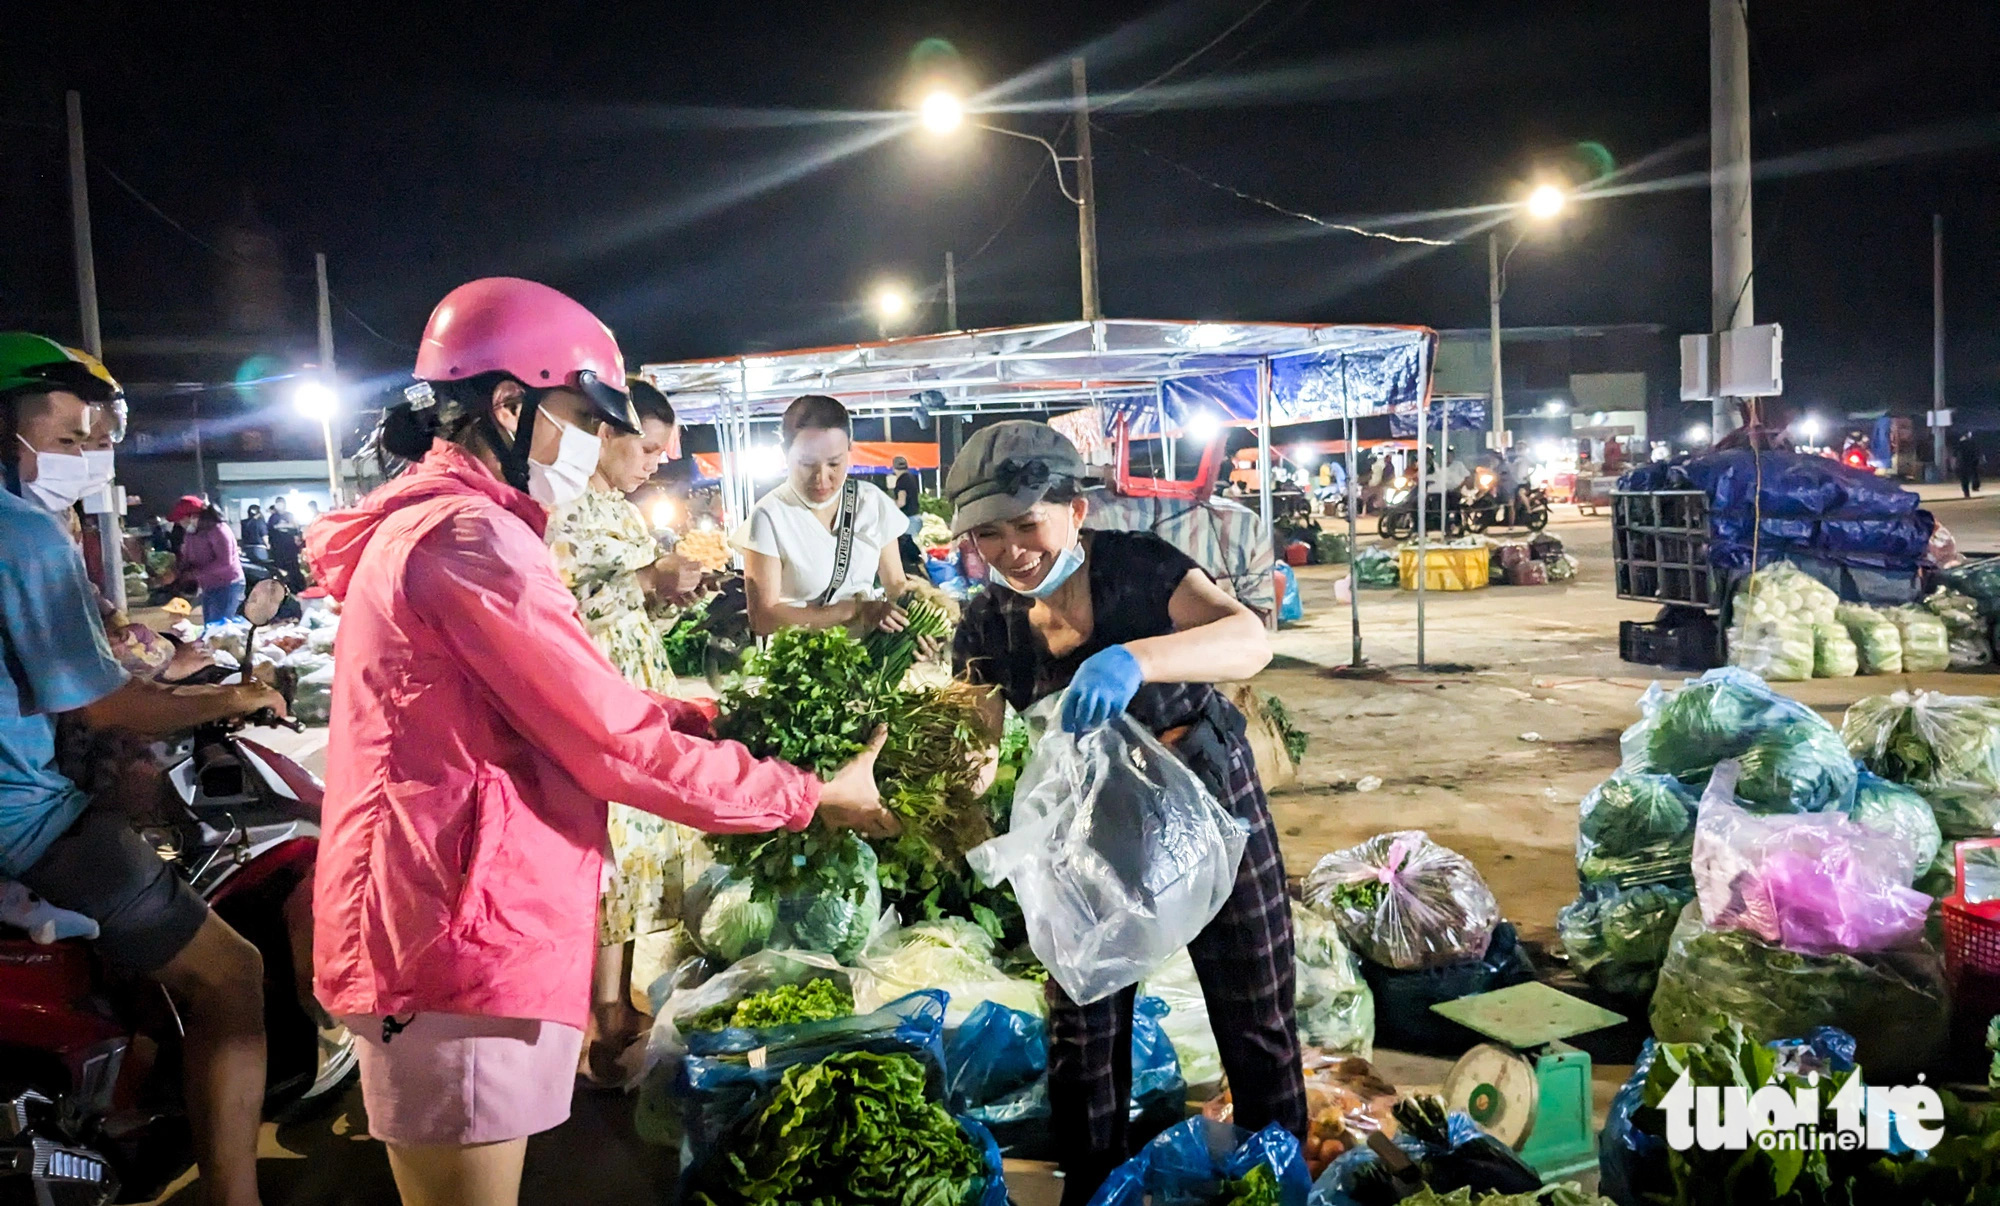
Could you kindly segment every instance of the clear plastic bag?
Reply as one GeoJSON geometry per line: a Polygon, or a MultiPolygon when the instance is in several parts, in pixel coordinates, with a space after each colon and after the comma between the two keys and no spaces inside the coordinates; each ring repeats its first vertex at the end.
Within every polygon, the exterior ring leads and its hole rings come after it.
{"type": "Polygon", "coordinates": [[[1904,673],[1932,673],[1946,670],[1951,664],[1950,636],[1945,621],[1925,607],[1911,605],[1888,609],[1887,616],[1898,629],[1901,644],[1904,673]]]}
{"type": "Polygon", "coordinates": [[[1858,777],[1854,803],[1848,814],[1857,822],[1868,829],[1894,836],[1913,851],[1913,861],[1904,879],[1912,881],[1934,862],[1942,841],[1938,821],[1929,802],[1912,789],[1864,771],[1858,777]]]}
{"type": "Polygon", "coordinates": [[[781,893],[756,880],[736,877],[730,867],[712,864],[686,893],[682,913],[689,932],[705,952],[728,963],[765,948],[819,951],[851,963],[865,948],[883,909],[876,854],[858,835],[848,834],[796,889],[781,893]]]}
{"type": "Polygon", "coordinates": [[[1017,782],[1010,832],[970,851],[967,861],[985,884],[1011,879],[1024,913],[1031,948],[1074,1003],[1090,1004],[1142,979],[1208,926],[1232,892],[1248,833],[1182,761],[1127,715],[1122,715],[1082,736],[1052,730],[1033,750],[1017,782]]]}
{"type": "Polygon", "coordinates": [[[1374,996],[1362,973],[1358,957],[1343,943],[1336,924],[1309,906],[1295,903],[1292,913],[1297,965],[1295,1014],[1300,1042],[1330,1052],[1372,1059],[1375,1029],[1374,996]]]}
{"type": "Polygon", "coordinates": [[[1813,626],[1814,648],[1813,678],[1839,678],[1856,676],[1859,672],[1859,652],[1846,628],[1837,621],[1816,621],[1813,626]]]}
{"type": "Polygon", "coordinates": [[[1736,667],[1714,669],[1672,691],[1654,682],[1638,700],[1642,718],[1621,735],[1622,769],[1631,772],[1669,774],[1685,780],[1699,779],[1723,759],[1738,757],[1767,731],[1795,722],[1810,722],[1819,718],[1808,706],[1774,692],[1761,679],[1736,667]]]}
{"type": "Polygon", "coordinates": [[[1304,881],[1305,902],[1331,916],[1357,953],[1374,963],[1397,970],[1429,969],[1479,959],[1484,955],[1500,913],[1493,894],[1469,859],[1429,840],[1424,831],[1406,830],[1380,834],[1359,845],[1324,856],[1304,881]]]}
{"type": "Polygon", "coordinates": [[[1654,1034],[1661,1042],[1702,1042],[1723,1019],[1739,1022],[1750,1036],[1761,1042],[1797,1037],[1825,1025],[1846,1030],[1859,1040],[1858,1058],[1873,1083],[1903,1083],[1900,1078],[1937,1065],[1947,1043],[1948,997],[1942,961],[1933,948],[1920,944],[1872,955],[1808,955],[1765,942],[1745,930],[1706,927],[1698,901],[1687,906],[1673,934],[1649,1011],[1654,1034]]]}
{"type": "Polygon", "coordinates": [[[1866,953],[1906,946],[1922,935],[1930,900],[1908,886],[1917,851],[1911,839],[1870,830],[1840,813],[1766,816],[1750,813],[1731,802],[1735,765],[1726,762],[1716,769],[1701,804],[1692,865],[1703,920],[1710,928],[1747,930],[1766,942],[1806,954],[1866,953]]]}
{"type": "Polygon", "coordinates": [[[1579,898],[1557,913],[1557,932],[1571,965],[1600,990],[1622,996],[1643,997],[1650,993],[1679,914],[1694,895],[1691,889],[1667,884],[1648,884],[1627,888],[1586,888],[1579,898]]]}
{"type": "Polygon", "coordinates": [[[1987,697],[1953,696],[1928,691],[1900,692],[1858,700],[1846,713],[1841,731],[1848,749],[1876,775],[1923,790],[1929,784],[1975,784],[2000,791],[2000,701],[1987,697]]]}
{"type": "Polygon", "coordinates": [[[1698,796],[1673,776],[1619,771],[1586,795],[1580,805],[1576,851],[1579,877],[1585,884],[1606,883],[1626,887],[1686,878],[1698,796]]]}
{"type": "Polygon", "coordinates": [[[1780,614],[1767,619],[1741,619],[1732,626],[1728,641],[1730,664],[1772,681],[1802,681],[1813,677],[1815,664],[1814,622],[1802,614],[1780,614]]]}
{"type": "Polygon", "coordinates": [[[1978,668],[1992,663],[1994,659],[1990,622],[1980,611],[1978,599],[1947,587],[1941,587],[1924,601],[1924,606],[1945,623],[1949,641],[1950,668],[1954,670],[1978,668]]]}
{"type": "Polygon", "coordinates": [[[1864,604],[1843,604],[1837,609],[1836,619],[1846,627],[1857,648],[1860,673],[1864,675],[1895,675],[1903,672],[1902,640],[1901,631],[1882,611],[1864,604]]]}

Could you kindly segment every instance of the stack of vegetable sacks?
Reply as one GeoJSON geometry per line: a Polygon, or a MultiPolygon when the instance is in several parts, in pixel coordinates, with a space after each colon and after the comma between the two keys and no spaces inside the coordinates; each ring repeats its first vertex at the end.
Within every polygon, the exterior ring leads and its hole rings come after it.
{"type": "Polygon", "coordinates": [[[1577,847],[1578,899],[1557,914],[1558,933],[1572,965],[1602,991],[1628,997],[1649,997],[1675,923],[1694,893],[1690,861],[1698,796],[1671,775],[1619,771],[1585,797],[1580,808],[1577,847]]]}
{"type": "Polygon", "coordinates": [[[1772,681],[1799,681],[1814,677],[1840,677],[1853,675],[1853,649],[1834,618],[1839,601],[1837,593],[1788,562],[1779,562],[1752,574],[1734,602],[1734,618],[1728,639],[1730,663],[1772,681]]]}
{"type": "MultiPolygon", "coordinates": [[[[1779,830],[1812,830],[1818,841],[1770,845],[1785,852],[1765,863],[1758,844],[1728,865],[1780,902],[1772,908],[1786,916],[1853,891],[1834,864],[1842,851],[1859,850],[1878,840],[1903,852],[1894,869],[1901,882],[1879,889],[1908,889],[1921,852],[1923,825],[1908,799],[1864,781],[1839,732],[1810,708],[1776,694],[1753,675],[1730,667],[1711,672],[1671,693],[1656,684],[1641,701],[1643,719],[1623,736],[1624,774],[1669,775],[1688,787],[1715,788],[1699,802],[1689,868],[1696,890],[1723,865],[1718,855],[1703,856],[1703,834],[1733,818],[1768,819],[1779,830]],[[1801,848],[1823,854],[1825,865],[1802,863],[1801,848]],[[1709,783],[1721,765],[1734,781],[1709,783]]],[[[1943,1035],[1942,965],[1922,933],[1899,932],[1892,946],[1800,941],[1797,932],[1738,926],[1706,895],[1686,905],[1668,937],[1650,1009],[1655,1032],[1663,1041],[1689,1041],[1705,1033],[1719,1011],[1761,1038],[1775,1039],[1825,1025],[1842,1026],[1881,1046],[1875,1062],[1898,1070],[1920,1065],[1943,1035]]],[[[1723,838],[1753,825],[1740,821],[1709,839],[1713,850],[1727,848],[1723,838]]]]}
{"type": "Polygon", "coordinates": [[[1934,817],[1933,856],[1919,872],[1918,886],[1933,896],[1942,896],[1952,889],[1954,843],[1969,838],[2000,836],[2000,700],[1983,697],[1949,696],[1931,692],[1900,692],[1861,699],[1847,711],[1842,732],[1851,751],[1871,771],[1885,780],[1884,793],[1900,785],[1926,803],[1934,817]]]}

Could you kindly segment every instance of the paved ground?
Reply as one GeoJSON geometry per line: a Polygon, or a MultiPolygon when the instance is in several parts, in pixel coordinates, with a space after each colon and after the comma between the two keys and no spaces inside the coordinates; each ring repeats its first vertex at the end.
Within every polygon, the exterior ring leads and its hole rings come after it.
{"type": "MultiPolygon", "coordinates": [[[[1283,697],[1313,740],[1298,783],[1272,799],[1290,870],[1301,875],[1324,853],[1390,828],[1418,828],[1476,860],[1524,937],[1551,940],[1555,913],[1574,893],[1575,808],[1582,795],[1617,767],[1617,735],[1637,717],[1634,702],[1655,675],[1617,659],[1617,622],[1652,619],[1653,609],[1612,598],[1608,521],[1563,509],[1551,528],[1581,560],[1580,573],[1569,584],[1428,595],[1425,604],[1425,670],[1417,669],[1417,600],[1400,592],[1364,592],[1360,601],[1363,650],[1379,677],[1347,677],[1351,641],[1350,612],[1334,598],[1340,569],[1312,566],[1299,575],[1308,618],[1276,636],[1277,659],[1257,685],[1283,697]],[[1370,791],[1357,788],[1369,776],[1382,781],[1370,791]]],[[[674,1158],[637,1142],[622,1098],[579,1094],[572,1123],[530,1143],[524,1202],[655,1203],[674,1172],[674,1158]]],[[[319,1117],[267,1132],[266,1201],[297,1204],[372,1203],[394,1200],[382,1146],[367,1139],[358,1091],[351,1093],[319,1117]]],[[[1834,717],[1858,697],[1909,685],[1988,694],[2000,680],[1993,675],[1933,675],[1914,678],[1834,680],[1786,686],[1787,691],[1834,717]]],[[[1955,489],[1925,488],[1926,501],[1967,550],[2000,551],[2000,509],[1990,497],[1961,502],[1955,489]]],[[[1385,1052],[1379,1062],[1391,1079],[1408,1087],[1437,1083],[1446,1063],[1385,1052]]],[[[1601,1064],[1596,1071],[1599,1111],[1627,1069],[1601,1064]]],[[[324,736],[298,737],[298,752],[318,769],[324,736]]]]}

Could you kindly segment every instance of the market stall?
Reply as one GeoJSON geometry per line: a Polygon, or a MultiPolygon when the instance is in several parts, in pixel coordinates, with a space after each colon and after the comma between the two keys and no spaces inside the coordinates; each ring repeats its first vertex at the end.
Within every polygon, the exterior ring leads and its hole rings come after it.
{"type": "MultiPolygon", "coordinates": [[[[1095,407],[1097,432],[1107,441],[1120,423],[1131,437],[1161,436],[1168,444],[1226,423],[1254,427],[1258,435],[1259,512],[1267,531],[1271,522],[1271,431],[1288,423],[1341,418],[1351,427],[1358,418],[1428,405],[1435,335],[1423,327],[1099,319],[912,337],[873,343],[647,365],[639,371],[672,398],[683,423],[714,423],[728,524],[738,523],[754,503],[752,465],[772,440],[761,434],[799,393],[823,393],[839,399],[857,418],[909,415],[928,423],[933,417],[1028,413],[1048,416],[1095,407]]],[[[1355,659],[1360,660],[1358,606],[1354,613],[1355,659]]]]}

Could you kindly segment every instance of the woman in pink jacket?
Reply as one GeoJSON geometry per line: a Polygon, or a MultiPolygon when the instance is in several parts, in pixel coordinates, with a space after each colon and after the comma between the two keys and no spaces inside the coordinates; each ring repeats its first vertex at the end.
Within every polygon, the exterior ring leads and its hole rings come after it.
{"type": "Polygon", "coordinates": [[[384,415],[383,447],[418,464],[350,509],[311,527],[306,540],[324,585],[341,604],[322,838],[315,893],[317,995],[361,1040],[362,1084],[371,1133],[385,1141],[406,1204],[515,1203],[527,1136],[567,1119],[587,1010],[608,798],[714,833],[801,829],[812,820],[874,834],[894,831],[873,784],[873,749],[829,780],[705,737],[707,717],[696,707],[633,689],[588,638],[542,540],[546,509],[595,471],[598,422],[634,430],[621,356],[609,331],[576,301],[534,282],[494,277],[454,289],[433,312],[418,355],[413,401],[384,415]]]}
{"type": "Polygon", "coordinates": [[[179,555],[180,572],[193,581],[199,589],[204,625],[219,623],[236,616],[245,596],[245,577],[234,536],[218,508],[205,502],[188,511],[186,499],[175,508],[173,522],[192,525],[184,536],[179,555]]]}

